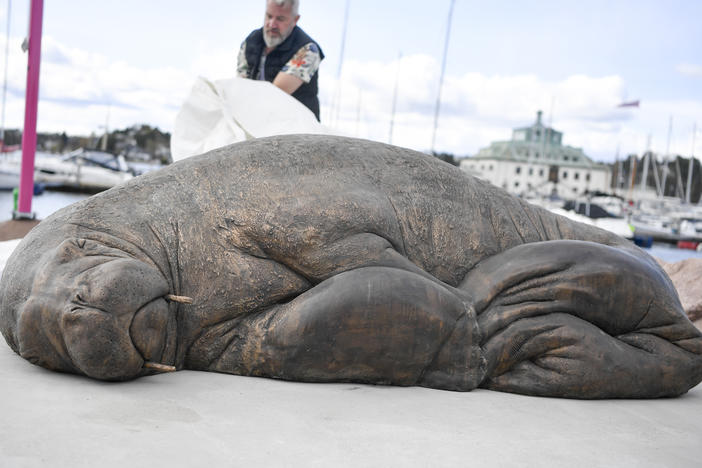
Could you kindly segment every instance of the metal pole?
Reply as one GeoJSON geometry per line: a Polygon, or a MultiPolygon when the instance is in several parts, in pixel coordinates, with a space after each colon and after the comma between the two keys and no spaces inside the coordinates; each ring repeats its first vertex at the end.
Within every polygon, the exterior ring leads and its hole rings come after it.
{"type": "Polygon", "coordinates": [[[434,123],[431,146],[431,152],[435,153],[435,144],[439,113],[440,108],[441,94],[444,76],[446,65],[446,61],[449,42],[452,19],[453,9],[455,0],[451,0],[448,18],[447,30],[445,40],[443,57],[437,98],[435,106],[434,123]]]}
{"type": "Polygon", "coordinates": [[[31,211],[34,181],[34,164],[37,138],[36,131],[39,87],[39,80],[43,10],[43,0],[31,0],[30,21],[30,27],[28,39],[28,61],[27,82],[25,104],[25,117],[22,141],[22,163],[20,179],[18,212],[13,213],[13,218],[26,219],[32,219],[36,216],[31,211]]]}

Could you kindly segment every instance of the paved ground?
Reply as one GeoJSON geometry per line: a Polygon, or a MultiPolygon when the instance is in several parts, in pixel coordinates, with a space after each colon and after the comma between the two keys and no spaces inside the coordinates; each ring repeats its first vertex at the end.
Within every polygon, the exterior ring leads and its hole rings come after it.
{"type": "Polygon", "coordinates": [[[6,241],[15,239],[19,239],[25,236],[35,225],[39,223],[39,220],[10,220],[6,221],[0,222],[0,241],[6,241]]]}
{"type": "Polygon", "coordinates": [[[19,358],[3,343],[0,347],[0,467],[67,467],[294,466],[307,467],[407,466],[612,467],[699,467],[702,454],[702,385],[678,399],[630,401],[580,401],[529,397],[479,390],[464,394],[420,388],[379,387],[348,384],[307,384],[188,371],[150,377],[119,384],[102,383],[85,378],[46,371],[19,358]]]}

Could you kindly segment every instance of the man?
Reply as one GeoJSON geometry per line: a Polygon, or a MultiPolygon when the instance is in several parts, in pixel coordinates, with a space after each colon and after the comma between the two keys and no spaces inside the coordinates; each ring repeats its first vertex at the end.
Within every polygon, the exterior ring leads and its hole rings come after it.
{"type": "Polygon", "coordinates": [[[250,79],[267,80],[294,97],[311,110],[319,121],[318,78],[318,67],[324,56],[318,44],[296,25],[300,17],[298,13],[299,0],[266,0],[266,8],[263,27],[250,33],[241,46],[238,57],[237,72],[239,76],[250,79]]]}

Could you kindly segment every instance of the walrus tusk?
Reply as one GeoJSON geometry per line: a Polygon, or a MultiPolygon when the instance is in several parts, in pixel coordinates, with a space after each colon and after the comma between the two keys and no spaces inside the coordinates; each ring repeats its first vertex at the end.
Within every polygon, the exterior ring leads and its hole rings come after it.
{"type": "Polygon", "coordinates": [[[145,368],[152,369],[161,372],[175,372],[177,367],[173,366],[167,365],[150,361],[146,361],[143,366],[145,368]]]}
{"type": "Polygon", "coordinates": [[[193,303],[193,299],[189,297],[185,296],[180,296],[169,294],[168,294],[163,297],[168,301],[187,304],[191,304],[193,303]]]}

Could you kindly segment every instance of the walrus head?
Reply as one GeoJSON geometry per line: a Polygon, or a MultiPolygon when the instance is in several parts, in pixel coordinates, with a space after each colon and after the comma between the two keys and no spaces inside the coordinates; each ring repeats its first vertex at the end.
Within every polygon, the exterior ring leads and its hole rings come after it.
{"type": "Polygon", "coordinates": [[[169,311],[168,300],[175,298],[169,295],[168,283],[158,269],[120,250],[89,239],[69,238],[45,253],[40,259],[29,296],[19,310],[16,335],[18,351],[21,356],[34,363],[53,370],[77,373],[104,380],[126,380],[151,372],[148,367],[157,370],[174,370],[163,361],[173,359],[165,356],[165,349],[174,349],[175,333],[175,317],[169,311]]]}

